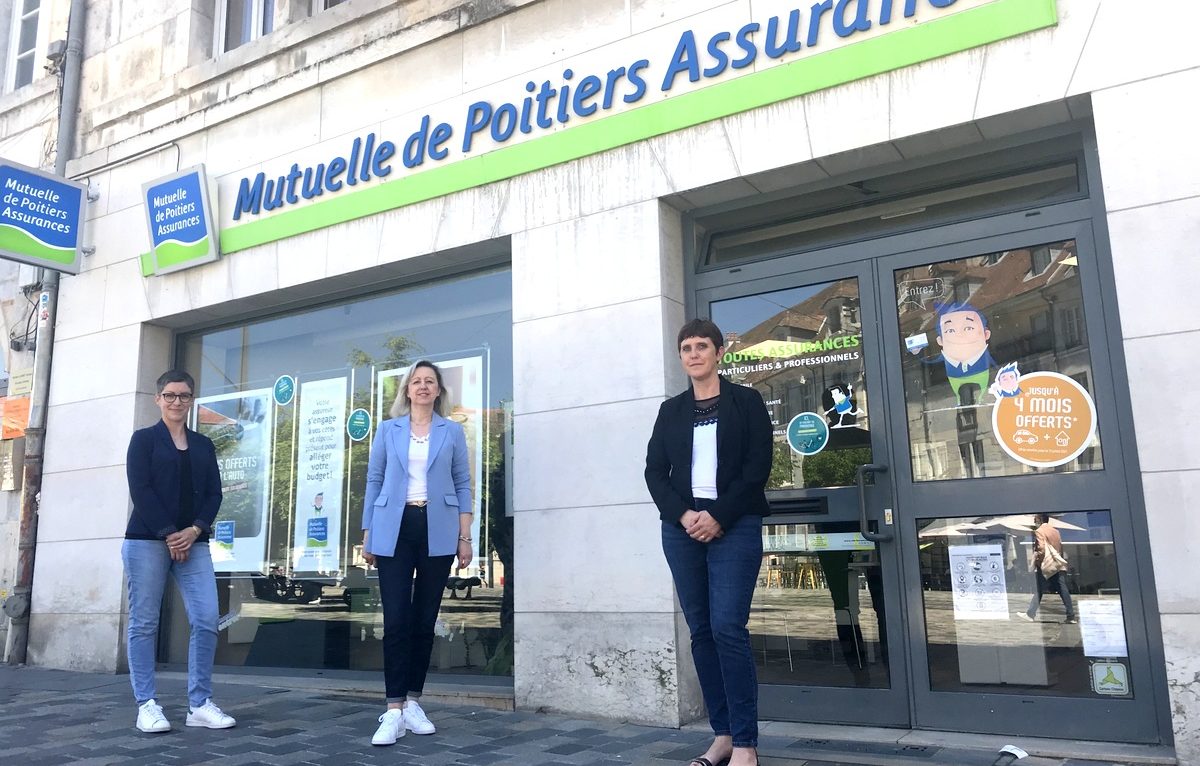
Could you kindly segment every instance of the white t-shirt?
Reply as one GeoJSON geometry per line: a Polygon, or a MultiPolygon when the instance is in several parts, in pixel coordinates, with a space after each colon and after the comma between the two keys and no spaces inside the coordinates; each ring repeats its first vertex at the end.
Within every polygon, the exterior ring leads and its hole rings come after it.
{"type": "Polygon", "coordinates": [[[694,423],[691,474],[691,481],[693,498],[717,499],[717,423],[715,417],[710,420],[694,423]]]}
{"type": "Polygon", "coordinates": [[[427,481],[427,472],[429,452],[429,442],[428,437],[420,439],[410,437],[408,457],[408,480],[406,502],[423,501],[428,500],[427,481]]]}

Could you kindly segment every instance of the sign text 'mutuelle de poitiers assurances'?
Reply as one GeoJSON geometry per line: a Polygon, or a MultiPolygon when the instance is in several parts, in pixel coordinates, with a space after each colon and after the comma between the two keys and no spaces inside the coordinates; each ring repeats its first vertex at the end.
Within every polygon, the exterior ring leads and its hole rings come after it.
{"type": "Polygon", "coordinates": [[[518,134],[529,135],[566,125],[574,119],[585,118],[638,104],[653,87],[668,93],[681,82],[696,83],[749,67],[761,56],[775,60],[822,44],[829,33],[842,40],[917,15],[922,6],[948,10],[960,0],[826,0],[757,22],[748,23],[738,29],[715,32],[704,42],[691,29],[682,32],[661,76],[651,77],[652,61],[644,57],[599,73],[584,73],[564,68],[560,82],[528,80],[523,97],[497,104],[483,99],[470,104],[458,128],[450,122],[436,122],[429,113],[420,117],[416,130],[400,145],[373,132],[349,141],[349,152],[312,165],[293,163],[287,172],[270,178],[265,171],[240,179],[232,220],[279,209],[390,175],[397,156],[405,168],[416,169],[426,163],[471,155],[480,139],[491,139],[489,146],[502,145],[518,134]]]}
{"type": "MultiPolygon", "coordinates": [[[[316,163],[281,157],[263,162],[264,170],[236,179],[236,199],[221,213],[220,251],[230,253],[515,176],[784,100],[1054,25],[1058,21],[1055,0],[821,0],[723,30],[718,16],[702,15],[656,57],[643,57],[637,47],[656,36],[634,35],[562,64],[551,78],[507,79],[464,94],[461,118],[444,121],[434,110],[403,119],[406,138],[385,135],[389,125],[345,139],[345,150],[316,163]]],[[[143,274],[154,273],[152,259],[143,255],[143,274]]]]}

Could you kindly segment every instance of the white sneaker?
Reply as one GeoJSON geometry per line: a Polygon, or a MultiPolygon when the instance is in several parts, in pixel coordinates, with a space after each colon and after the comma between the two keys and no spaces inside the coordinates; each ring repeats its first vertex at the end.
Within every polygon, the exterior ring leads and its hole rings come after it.
{"type": "Polygon", "coordinates": [[[403,716],[404,724],[407,729],[415,734],[422,735],[426,735],[435,733],[436,729],[419,704],[415,701],[409,700],[403,709],[403,716]]]}
{"type": "Polygon", "coordinates": [[[186,719],[186,726],[193,727],[202,727],[212,729],[226,729],[236,726],[236,720],[225,713],[209,699],[199,708],[190,709],[186,719]]]}
{"type": "Polygon", "coordinates": [[[171,725],[165,716],[161,707],[157,703],[155,699],[151,699],[139,706],[136,724],[138,730],[148,733],[157,733],[171,731],[171,725]]]}
{"type": "Polygon", "coordinates": [[[390,709],[378,718],[380,725],[371,740],[372,745],[381,746],[393,744],[406,733],[403,712],[399,709],[390,709]]]}

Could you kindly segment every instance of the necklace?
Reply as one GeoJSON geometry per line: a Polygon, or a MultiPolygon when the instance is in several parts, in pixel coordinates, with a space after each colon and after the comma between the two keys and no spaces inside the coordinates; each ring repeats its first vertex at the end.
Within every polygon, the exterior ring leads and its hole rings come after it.
{"type": "Polygon", "coordinates": [[[427,443],[429,439],[429,435],[419,436],[412,434],[411,439],[414,443],[421,444],[427,443]]]}

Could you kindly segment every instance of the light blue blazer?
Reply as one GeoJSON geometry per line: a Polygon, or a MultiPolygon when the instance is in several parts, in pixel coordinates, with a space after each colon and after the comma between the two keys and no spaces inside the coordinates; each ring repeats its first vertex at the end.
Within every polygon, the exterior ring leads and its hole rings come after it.
{"type": "MultiPolygon", "coordinates": [[[[470,491],[470,473],[465,435],[462,425],[435,414],[431,422],[427,473],[428,503],[426,510],[428,525],[428,552],[430,556],[452,555],[458,551],[459,514],[473,512],[470,491]]],[[[393,556],[406,502],[408,483],[408,455],[411,430],[409,415],[380,423],[371,447],[361,528],[369,533],[365,552],[381,556],[393,556]]]]}

